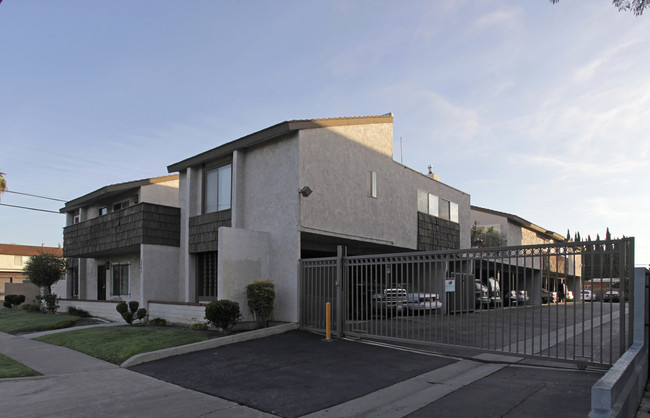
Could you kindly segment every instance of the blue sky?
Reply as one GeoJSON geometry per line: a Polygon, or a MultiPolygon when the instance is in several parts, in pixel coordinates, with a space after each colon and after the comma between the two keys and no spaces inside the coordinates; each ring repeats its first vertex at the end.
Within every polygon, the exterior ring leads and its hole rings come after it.
{"type": "MultiPolygon", "coordinates": [[[[394,113],[394,159],[425,173],[430,163],[444,182],[469,194],[474,205],[512,213],[563,235],[568,231],[603,237],[607,226],[615,237],[636,236],[636,264],[650,265],[650,140],[650,16],[621,13],[607,0],[564,0],[554,6],[547,0],[405,1],[168,1],[4,0],[0,8],[0,170],[5,172],[9,190],[69,200],[109,184],[167,174],[165,166],[284,120],[394,113]]],[[[0,206],[0,242],[52,246],[62,243],[63,215],[0,206]]],[[[64,203],[7,193],[0,199],[6,204],[58,210],[64,203]]]]}

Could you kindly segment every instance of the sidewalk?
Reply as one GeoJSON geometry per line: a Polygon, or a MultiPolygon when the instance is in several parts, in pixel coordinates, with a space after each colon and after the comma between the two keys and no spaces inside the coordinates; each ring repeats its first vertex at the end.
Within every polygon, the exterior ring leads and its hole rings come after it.
{"type": "Polygon", "coordinates": [[[446,357],[435,354],[343,340],[324,342],[321,336],[301,331],[292,332],[147,362],[126,369],[65,348],[46,344],[26,338],[0,333],[0,352],[44,374],[39,377],[0,380],[3,410],[12,412],[12,416],[134,416],[282,417],[375,416],[389,417],[470,416],[587,416],[590,408],[590,387],[604,373],[525,365],[517,358],[488,354],[463,359],[446,357]]]}
{"type": "Polygon", "coordinates": [[[0,333],[0,353],[22,363],[43,374],[43,376],[0,380],[1,408],[15,417],[38,417],[42,416],[65,417],[103,417],[126,416],[153,417],[174,416],[200,417],[270,417],[271,415],[228,401],[190,390],[137,373],[69,349],[43,343],[27,338],[0,333]]]}

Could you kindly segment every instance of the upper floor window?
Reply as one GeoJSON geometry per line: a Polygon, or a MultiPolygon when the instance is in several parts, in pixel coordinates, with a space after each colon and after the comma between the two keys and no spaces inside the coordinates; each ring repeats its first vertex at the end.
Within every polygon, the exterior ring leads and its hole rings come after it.
{"type": "Polygon", "coordinates": [[[99,208],[99,216],[102,216],[108,214],[108,207],[106,206],[99,208]]]}
{"type": "Polygon", "coordinates": [[[427,213],[427,214],[458,223],[459,221],[459,213],[458,204],[439,197],[435,195],[422,190],[418,190],[418,197],[417,204],[419,212],[427,213]]]}
{"type": "Polygon", "coordinates": [[[367,188],[367,196],[376,198],[377,196],[377,174],[376,172],[371,170],[367,170],[366,182],[367,188]]]}
{"type": "Polygon", "coordinates": [[[126,208],[130,206],[130,202],[129,199],[114,203],[113,206],[112,211],[117,211],[126,208]]]}
{"type": "Polygon", "coordinates": [[[204,213],[208,213],[230,209],[231,207],[231,189],[232,163],[211,169],[206,169],[204,176],[204,193],[203,205],[204,213]]]}

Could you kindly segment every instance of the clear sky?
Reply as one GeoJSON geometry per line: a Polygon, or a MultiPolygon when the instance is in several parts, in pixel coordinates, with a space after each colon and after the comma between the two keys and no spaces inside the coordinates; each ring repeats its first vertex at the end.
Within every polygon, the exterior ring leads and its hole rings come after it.
{"type": "MultiPolygon", "coordinates": [[[[442,181],[471,195],[471,204],[517,215],[554,232],[604,237],[607,226],[614,237],[636,236],[636,264],[650,265],[650,70],[650,11],[640,17],[616,11],[609,0],[564,0],[553,6],[548,0],[345,1],[172,1],[4,0],[0,6],[0,171],[5,172],[9,190],[69,200],[110,184],[167,174],[166,166],[284,120],[394,113],[394,159],[425,173],[430,163],[442,181]]],[[[0,243],[55,246],[62,242],[63,215],[0,206],[0,243]]],[[[1,203],[58,211],[64,204],[60,202],[6,193],[1,203]]]]}

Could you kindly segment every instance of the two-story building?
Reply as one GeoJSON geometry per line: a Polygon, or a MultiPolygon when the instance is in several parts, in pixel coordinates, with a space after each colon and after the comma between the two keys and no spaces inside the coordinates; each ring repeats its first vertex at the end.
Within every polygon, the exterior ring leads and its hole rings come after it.
{"type": "Polygon", "coordinates": [[[299,316],[298,263],[301,258],[334,255],[337,245],[346,245],[350,255],[404,251],[470,248],[470,196],[427,175],[393,161],[393,115],[287,121],[248,135],[169,166],[167,171],[180,173],[180,222],[179,301],[194,302],[222,298],[234,300],[245,306],[244,287],[253,280],[268,279],[276,284],[275,319],[296,322],[299,316]]]}
{"type": "MultiPolygon", "coordinates": [[[[67,217],[64,233],[64,246],[63,255],[67,257],[68,269],[65,280],[56,287],[54,292],[69,299],[97,301],[136,300],[144,307],[149,300],[178,301],[178,287],[180,231],[180,212],[178,201],[178,175],[169,175],[106,186],[68,202],[61,210],[67,217]]],[[[113,313],[113,307],[107,309],[113,313]]]]}

